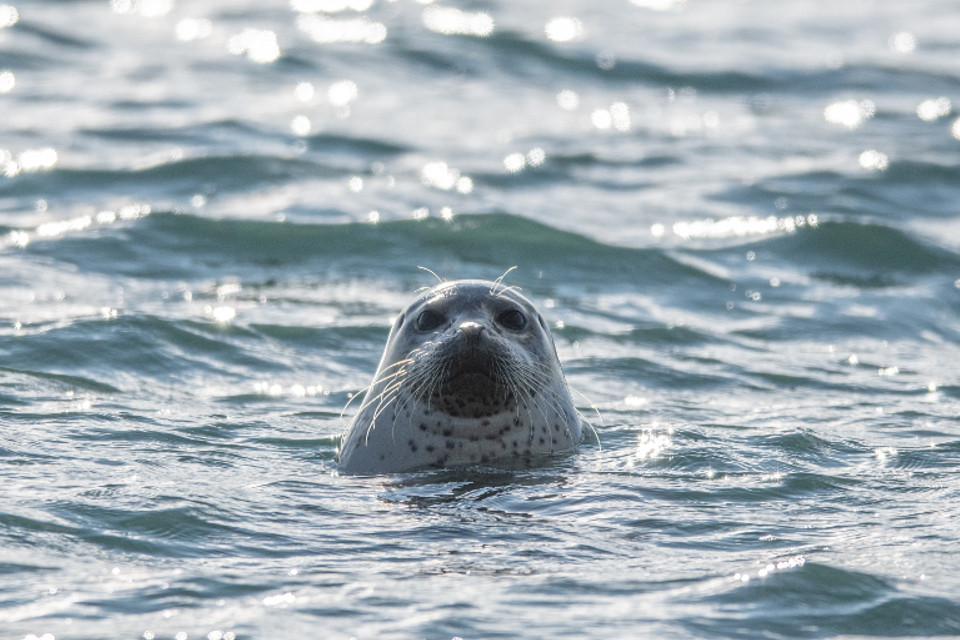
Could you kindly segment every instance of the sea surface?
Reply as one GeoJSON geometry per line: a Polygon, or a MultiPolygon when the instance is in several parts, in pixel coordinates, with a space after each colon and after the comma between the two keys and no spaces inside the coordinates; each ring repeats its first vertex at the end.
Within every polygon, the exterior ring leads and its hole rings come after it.
{"type": "Polygon", "coordinates": [[[635,638],[960,638],[960,1],[538,0],[238,0],[0,0],[0,639],[57,640],[635,638]],[[545,312],[580,409],[592,426],[578,452],[531,469],[469,468],[369,477],[338,474],[334,460],[340,436],[374,372],[392,319],[434,276],[507,279],[545,312]]]}

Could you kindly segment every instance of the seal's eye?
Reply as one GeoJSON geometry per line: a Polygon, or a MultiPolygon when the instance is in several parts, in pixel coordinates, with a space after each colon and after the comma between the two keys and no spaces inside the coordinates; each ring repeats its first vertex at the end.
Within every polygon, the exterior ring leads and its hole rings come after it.
{"type": "Polygon", "coordinates": [[[444,318],[439,312],[428,309],[421,312],[417,318],[416,323],[417,329],[420,331],[429,331],[437,328],[444,322],[444,318]]]}
{"type": "Polygon", "coordinates": [[[523,313],[515,309],[510,309],[501,313],[497,317],[497,321],[504,327],[510,330],[519,331],[525,328],[527,323],[527,320],[523,313]]]}

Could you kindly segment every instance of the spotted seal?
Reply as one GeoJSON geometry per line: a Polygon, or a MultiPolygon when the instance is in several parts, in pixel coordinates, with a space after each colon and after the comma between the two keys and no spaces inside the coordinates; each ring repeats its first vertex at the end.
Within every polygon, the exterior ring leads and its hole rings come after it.
{"type": "Polygon", "coordinates": [[[339,470],[349,473],[392,473],[424,468],[491,463],[524,465],[541,456],[572,451],[581,440],[583,428],[580,415],[573,404],[547,323],[532,303],[513,287],[480,279],[443,282],[420,295],[395,320],[377,371],[357,413],[344,434],[338,454],[339,470]]]}

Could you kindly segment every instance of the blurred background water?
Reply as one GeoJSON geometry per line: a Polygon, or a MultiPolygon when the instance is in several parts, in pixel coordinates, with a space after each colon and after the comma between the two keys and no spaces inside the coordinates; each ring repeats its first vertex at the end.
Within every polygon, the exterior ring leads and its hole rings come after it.
{"type": "Polygon", "coordinates": [[[924,637],[960,635],[960,347],[960,2],[673,0],[510,2],[495,0],[295,0],[288,2],[137,0],[3,0],[0,15],[0,632],[3,638],[702,638],[924,637]],[[598,434],[572,456],[530,471],[472,469],[371,478],[338,476],[333,462],[345,403],[372,377],[393,315],[432,280],[420,264],[447,278],[509,276],[549,317],[568,376],[598,434]]]}

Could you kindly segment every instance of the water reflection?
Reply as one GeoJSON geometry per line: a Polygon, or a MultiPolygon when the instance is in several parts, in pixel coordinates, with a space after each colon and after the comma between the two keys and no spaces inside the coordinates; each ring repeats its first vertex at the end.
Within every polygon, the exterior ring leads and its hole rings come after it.
{"type": "Polygon", "coordinates": [[[505,157],[503,163],[505,170],[509,173],[517,173],[523,170],[526,166],[526,157],[521,153],[512,153],[505,157]]]}
{"type": "Polygon", "coordinates": [[[889,46],[892,51],[905,54],[914,52],[917,45],[914,35],[908,32],[901,32],[892,36],[889,42],[889,46]]]}
{"type": "MultiPolygon", "coordinates": [[[[758,570],[756,576],[762,579],[777,572],[800,568],[806,564],[806,558],[802,555],[798,555],[773,563],[768,563],[758,570]]],[[[752,577],[747,573],[738,573],[733,576],[733,580],[737,582],[747,583],[752,577]]]]}
{"type": "Polygon", "coordinates": [[[291,5],[294,11],[302,13],[337,13],[349,10],[360,12],[368,10],[373,5],[373,0],[292,0],[291,5]]]}
{"type": "Polygon", "coordinates": [[[595,128],[602,130],[610,129],[614,129],[618,131],[628,131],[631,127],[630,111],[628,105],[623,102],[615,102],[608,108],[596,109],[591,115],[591,121],[595,128]]]}
{"type": "Polygon", "coordinates": [[[167,15],[173,9],[173,0],[111,0],[110,4],[112,11],[118,14],[133,14],[148,18],[157,18],[167,15]]]}
{"type": "Polygon", "coordinates": [[[563,109],[569,111],[575,110],[579,106],[580,102],[579,96],[575,91],[568,89],[559,92],[556,97],[558,105],[563,109]]]}
{"type": "Polygon", "coordinates": [[[13,72],[5,70],[0,72],[0,93],[9,93],[16,87],[16,78],[13,72]]]}
{"type": "Polygon", "coordinates": [[[308,135],[312,132],[313,128],[311,120],[306,115],[296,115],[291,121],[291,130],[295,135],[303,137],[308,135]]]}
{"type": "Polygon", "coordinates": [[[629,461],[629,466],[660,458],[673,444],[672,437],[673,429],[670,428],[665,431],[661,431],[656,428],[643,429],[639,435],[637,441],[633,454],[629,461]]]}
{"type": "Polygon", "coordinates": [[[824,109],[823,116],[826,122],[841,125],[851,129],[857,128],[865,121],[873,117],[876,110],[874,103],[869,100],[855,101],[857,100],[846,100],[831,104],[824,109]]]}
{"type": "Polygon", "coordinates": [[[866,150],[860,154],[858,160],[859,164],[862,168],[873,171],[883,171],[887,169],[889,165],[889,160],[887,155],[877,150],[866,150]]]}
{"type": "Polygon", "coordinates": [[[19,153],[16,157],[9,151],[0,149],[0,169],[5,177],[14,177],[23,173],[27,173],[50,170],[58,163],[58,153],[54,148],[29,149],[19,153]]]}
{"type": "Polygon", "coordinates": [[[294,92],[296,99],[302,102],[309,102],[315,97],[315,89],[312,83],[308,82],[301,82],[296,85],[294,92]]]}
{"type": "Polygon", "coordinates": [[[342,43],[356,43],[377,44],[385,40],[387,35],[387,30],[384,24],[372,21],[365,17],[350,19],[336,19],[321,15],[313,14],[303,14],[298,17],[296,22],[299,29],[316,42],[321,44],[342,43]]]}
{"type": "Polygon", "coordinates": [[[888,465],[890,460],[896,457],[898,453],[896,448],[889,446],[879,447],[875,449],[874,454],[878,466],[883,467],[888,465]]]}
{"type": "Polygon", "coordinates": [[[0,29],[10,27],[16,24],[19,19],[19,14],[16,7],[9,5],[0,5],[0,29]]]}
{"type": "Polygon", "coordinates": [[[430,30],[445,35],[470,35],[480,37],[488,37],[494,32],[494,20],[490,15],[484,12],[469,13],[450,7],[437,7],[431,6],[424,10],[423,17],[423,25],[430,30]]]}
{"type": "Polygon", "coordinates": [[[572,17],[558,17],[549,21],[545,27],[545,33],[550,40],[557,42],[568,42],[582,37],[583,33],[583,27],[582,23],[579,19],[572,17]]]}
{"type": "Polygon", "coordinates": [[[660,12],[680,10],[685,6],[687,0],[630,0],[635,5],[647,9],[660,12]]]}
{"type": "MultiPolygon", "coordinates": [[[[218,629],[208,632],[205,636],[207,640],[235,640],[237,636],[235,632],[231,631],[225,631],[218,629]]],[[[145,630],[142,634],[143,640],[157,640],[157,634],[151,630],[145,630]]],[[[173,636],[174,640],[186,640],[190,637],[188,633],[182,631],[177,633],[173,636]]],[[[163,615],[164,618],[173,617],[169,615],[163,615]]],[[[53,640],[52,635],[49,640],[53,640]]],[[[163,612],[166,614],[168,610],[163,612]]]]}
{"type": "Polygon", "coordinates": [[[541,148],[537,147],[530,150],[525,154],[521,152],[515,152],[508,155],[504,158],[503,163],[505,170],[509,173],[518,173],[529,167],[539,167],[546,161],[546,152],[541,148]]]}
{"type": "Polygon", "coordinates": [[[348,80],[343,80],[335,83],[330,86],[327,93],[328,100],[332,105],[342,107],[348,106],[351,103],[358,97],[358,89],[356,84],[352,81],[348,80]]]}
{"type": "Polygon", "coordinates": [[[276,35],[273,31],[258,29],[248,28],[230,37],[227,46],[229,52],[235,55],[245,55],[249,60],[259,63],[271,63],[277,60],[281,53],[276,35]]]}
{"type": "Polygon", "coordinates": [[[211,35],[212,31],[212,24],[210,20],[204,19],[185,18],[179,21],[175,28],[175,35],[178,40],[186,42],[198,40],[205,38],[211,35]]]}
{"type": "Polygon", "coordinates": [[[947,97],[939,97],[938,98],[925,100],[918,105],[916,109],[917,116],[922,120],[927,121],[932,121],[946,116],[950,114],[952,110],[952,103],[947,97]]]}
{"type": "Polygon", "coordinates": [[[465,194],[472,192],[473,188],[473,182],[470,177],[462,175],[459,169],[451,167],[442,161],[436,161],[426,164],[421,170],[421,180],[423,184],[437,189],[446,191],[455,189],[457,192],[465,194]]]}
{"type": "MultiPolygon", "coordinates": [[[[803,227],[815,227],[819,225],[818,217],[813,214],[806,216],[782,217],[770,216],[761,218],[753,216],[734,216],[722,219],[709,219],[675,223],[671,228],[674,234],[682,239],[719,238],[729,238],[778,233],[792,233],[803,227]]],[[[667,228],[662,224],[656,224],[651,226],[651,234],[657,238],[666,234],[667,228]]]]}
{"type": "Polygon", "coordinates": [[[21,248],[27,247],[34,238],[47,240],[57,238],[69,233],[81,232],[95,225],[104,226],[120,221],[134,220],[149,215],[151,211],[149,205],[138,205],[125,206],[117,211],[109,210],[101,211],[94,216],[83,215],[68,219],[43,223],[31,230],[20,229],[11,231],[5,236],[0,238],[0,248],[11,246],[21,248]]]}
{"type": "Polygon", "coordinates": [[[546,158],[546,152],[541,148],[537,147],[530,150],[526,155],[527,164],[533,167],[537,167],[543,164],[546,158]]]}

